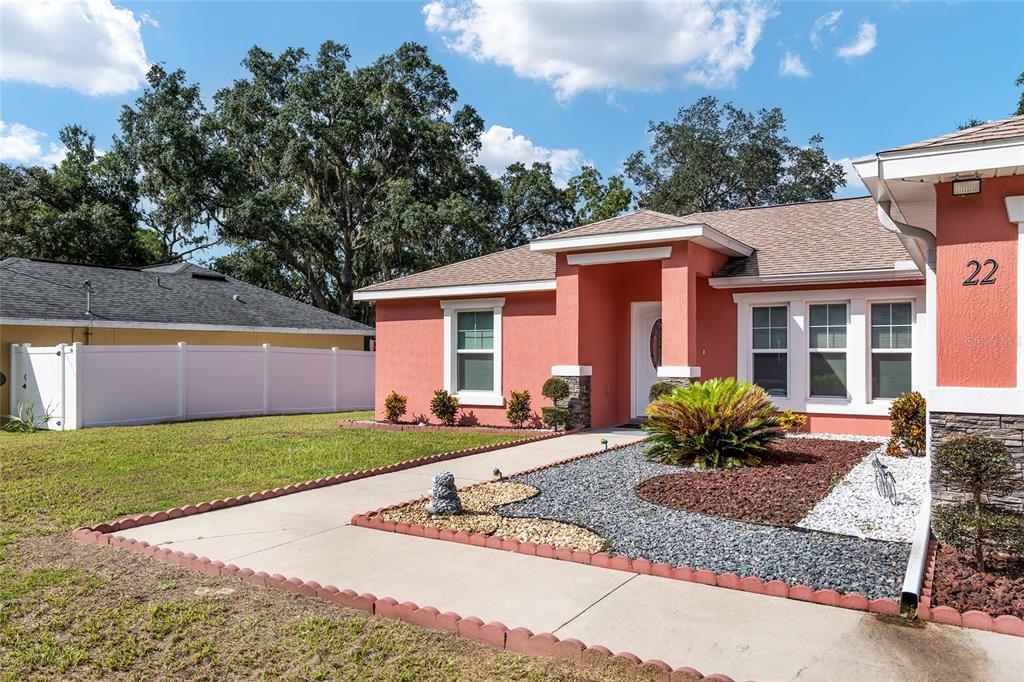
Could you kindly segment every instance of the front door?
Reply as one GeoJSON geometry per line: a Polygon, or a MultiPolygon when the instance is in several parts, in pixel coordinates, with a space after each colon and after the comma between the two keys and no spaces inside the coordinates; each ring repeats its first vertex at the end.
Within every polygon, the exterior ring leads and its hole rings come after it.
{"type": "Polygon", "coordinates": [[[658,381],[657,368],[661,365],[662,335],[661,302],[640,302],[632,304],[632,416],[643,417],[649,401],[649,394],[651,386],[658,381]]]}

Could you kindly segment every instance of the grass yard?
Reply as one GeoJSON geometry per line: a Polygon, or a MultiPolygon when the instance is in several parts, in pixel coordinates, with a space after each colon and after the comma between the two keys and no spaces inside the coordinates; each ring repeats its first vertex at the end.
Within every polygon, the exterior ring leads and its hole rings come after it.
{"type": "Polygon", "coordinates": [[[335,425],[339,417],[362,418],[366,413],[267,417],[31,434],[0,433],[0,678],[7,680],[88,678],[143,679],[373,679],[396,680],[510,679],[640,679],[641,673],[630,666],[590,667],[565,662],[512,656],[443,633],[429,632],[315,600],[258,588],[235,580],[203,575],[130,553],[76,543],[68,535],[75,527],[120,516],[211,500],[456,449],[513,440],[515,436],[467,433],[342,430],[335,425]]]}

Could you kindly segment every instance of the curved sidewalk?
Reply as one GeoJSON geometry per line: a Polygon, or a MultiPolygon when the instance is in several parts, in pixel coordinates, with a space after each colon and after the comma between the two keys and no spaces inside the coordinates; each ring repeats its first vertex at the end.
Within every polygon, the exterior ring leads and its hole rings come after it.
{"type": "Polygon", "coordinates": [[[1024,639],[995,633],[920,622],[908,623],[862,612],[554,560],[349,526],[352,515],[424,495],[436,471],[451,470],[460,486],[489,479],[495,465],[507,474],[599,449],[602,436],[613,446],[640,438],[639,431],[613,430],[581,433],[419,467],[121,531],[119,535],[264,571],[428,605],[516,627],[523,627],[664,661],[673,666],[688,666],[745,680],[1017,680],[1024,665],[1024,639]]]}

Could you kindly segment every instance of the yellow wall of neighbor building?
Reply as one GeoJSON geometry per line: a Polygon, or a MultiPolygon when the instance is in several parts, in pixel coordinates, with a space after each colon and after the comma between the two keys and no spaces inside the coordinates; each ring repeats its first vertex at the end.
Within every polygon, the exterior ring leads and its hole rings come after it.
{"type": "MultiPolygon", "coordinates": [[[[29,343],[34,346],[52,346],[62,343],[69,344],[79,342],[88,345],[172,345],[182,342],[197,345],[235,345],[240,346],[269,344],[280,347],[317,348],[327,349],[335,347],[341,350],[364,350],[364,336],[303,333],[211,331],[117,328],[101,328],[13,325],[0,325],[0,371],[10,381],[11,344],[29,343]]],[[[9,384],[5,383],[0,389],[0,415],[6,416],[11,413],[9,404],[10,390],[9,384]]]]}

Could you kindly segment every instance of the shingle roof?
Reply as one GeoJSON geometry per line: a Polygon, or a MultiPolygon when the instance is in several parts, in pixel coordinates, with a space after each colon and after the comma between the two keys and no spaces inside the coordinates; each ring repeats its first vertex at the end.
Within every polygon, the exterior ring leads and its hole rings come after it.
{"type": "Polygon", "coordinates": [[[909,260],[909,254],[897,236],[882,227],[878,220],[876,205],[871,197],[856,198],[690,214],[681,218],[686,221],[704,223],[754,248],[754,253],[750,257],[733,259],[717,274],[722,277],[783,275],[787,274],[877,269],[892,269],[896,261],[909,260]]]}
{"type": "Polygon", "coordinates": [[[365,292],[398,290],[431,287],[482,284],[512,283],[549,280],[555,278],[555,255],[530,250],[528,244],[513,249],[502,251],[365,287],[359,290],[365,292]]]}
{"type": "Polygon", "coordinates": [[[210,325],[230,327],[296,329],[374,333],[371,327],[189,263],[162,265],[144,269],[103,267],[16,258],[0,260],[0,318],[148,323],[164,325],[210,325]],[[86,280],[91,286],[91,316],[86,315],[86,280]]]}
{"type": "Polygon", "coordinates": [[[681,217],[646,209],[642,209],[632,213],[611,218],[563,231],[543,237],[534,241],[542,242],[547,240],[603,234],[625,233],[643,230],[676,227],[692,223],[685,216],[681,217]]]}
{"type": "Polygon", "coordinates": [[[919,149],[943,147],[962,144],[988,142],[1007,139],[1024,138],[1024,116],[1017,116],[1009,118],[986,123],[973,127],[936,137],[887,150],[888,152],[907,151],[919,149]]]}
{"type": "MultiPolygon", "coordinates": [[[[646,210],[557,233],[543,239],[629,231],[694,224],[705,224],[755,249],[751,256],[729,260],[717,277],[762,276],[855,270],[893,269],[896,262],[909,260],[909,255],[897,236],[883,228],[878,221],[875,202],[869,197],[697,213],[678,217],[646,210]]],[[[438,286],[506,283],[554,279],[555,275],[555,256],[545,252],[530,251],[527,245],[366,287],[360,292],[389,291],[438,286]]]]}

